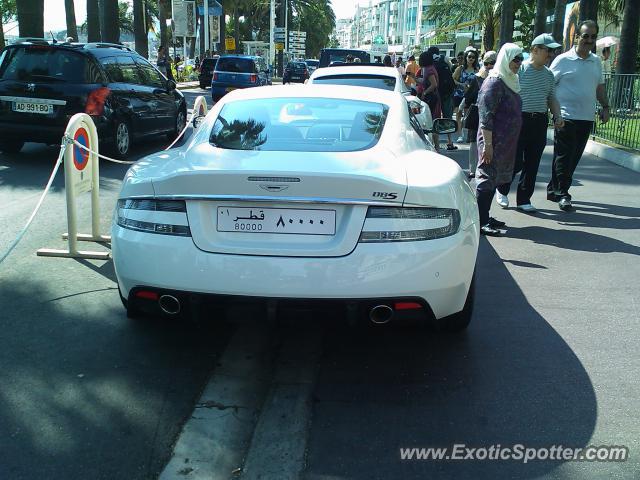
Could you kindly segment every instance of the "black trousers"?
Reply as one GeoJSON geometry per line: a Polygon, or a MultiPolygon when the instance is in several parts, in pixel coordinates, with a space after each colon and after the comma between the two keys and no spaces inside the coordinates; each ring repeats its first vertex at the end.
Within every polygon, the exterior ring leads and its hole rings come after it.
{"type": "Polygon", "coordinates": [[[554,154],[551,179],[547,187],[548,198],[554,197],[558,200],[563,197],[571,198],[569,191],[572,181],[573,175],[583,153],[593,126],[593,121],[581,120],[568,120],[566,118],[564,127],[555,131],[554,154]]]}
{"type": "MultiPolygon", "coordinates": [[[[521,171],[517,189],[517,205],[529,204],[535,188],[535,184],[540,162],[547,140],[548,117],[546,113],[534,113],[522,112],[522,126],[519,136],[515,162],[513,178],[521,171]]],[[[498,186],[498,191],[505,196],[509,194],[511,183],[498,186]]]]}

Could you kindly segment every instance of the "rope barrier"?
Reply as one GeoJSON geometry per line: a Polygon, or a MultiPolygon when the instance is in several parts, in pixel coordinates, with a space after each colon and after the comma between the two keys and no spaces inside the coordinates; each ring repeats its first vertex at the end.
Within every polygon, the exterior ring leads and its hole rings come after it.
{"type": "Polygon", "coordinates": [[[50,188],[64,157],[65,152],[69,144],[68,138],[64,137],[62,142],[60,152],[44,191],[39,200],[34,210],[25,225],[16,238],[5,252],[0,257],[0,264],[4,261],[17,245],[20,241],[28,229],[40,208],[44,200],[44,199],[50,188]]]}
{"type": "MultiPolygon", "coordinates": [[[[74,145],[98,157],[111,162],[130,165],[135,163],[135,161],[127,161],[114,159],[94,151],[69,136],[66,133],[62,138],[61,148],[55,164],[44,191],[41,196],[34,210],[16,238],[7,249],[0,257],[0,264],[5,260],[18,244],[26,233],[39,210],[63,161],[66,150],[69,145],[74,145]]],[[[166,151],[173,147],[184,134],[191,124],[195,125],[194,121],[201,113],[201,108],[196,104],[189,121],[169,146],[164,149],[166,151]]]]}

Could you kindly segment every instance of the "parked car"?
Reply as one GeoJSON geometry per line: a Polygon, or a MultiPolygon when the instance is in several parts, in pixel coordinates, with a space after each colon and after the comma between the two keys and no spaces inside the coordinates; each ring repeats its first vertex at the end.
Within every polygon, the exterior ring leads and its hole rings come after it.
{"type": "Polygon", "coordinates": [[[308,70],[310,75],[317,69],[319,64],[319,60],[313,59],[306,59],[305,62],[307,65],[308,70]]]}
{"type": "Polygon", "coordinates": [[[223,55],[218,60],[214,70],[211,84],[212,88],[212,98],[213,102],[217,101],[227,93],[233,90],[266,85],[271,85],[271,74],[266,62],[262,57],[241,55],[223,55]]]}
{"type": "Polygon", "coordinates": [[[317,68],[321,68],[328,67],[332,64],[339,63],[346,63],[348,55],[358,58],[364,63],[368,63],[372,60],[369,52],[363,50],[353,49],[329,48],[325,48],[321,50],[320,55],[319,63],[317,68]]]}
{"type": "Polygon", "coordinates": [[[0,55],[0,150],[7,153],[20,151],[25,142],[59,144],[70,117],[82,111],[91,115],[96,125],[101,144],[105,143],[113,155],[124,157],[129,154],[133,141],[149,135],[164,134],[174,137],[185,127],[187,110],[183,94],[152,65],[134,51],[119,45],[100,43],[53,43],[43,39],[29,39],[6,47],[0,55]]]}
{"type": "Polygon", "coordinates": [[[211,86],[213,74],[219,56],[215,56],[211,58],[207,58],[203,59],[200,65],[199,80],[199,85],[201,89],[205,89],[211,86]]]}
{"type": "MultiPolygon", "coordinates": [[[[343,306],[348,315],[382,323],[409,313],[436,321],[443,329],[464,330],[471,319],[474,291],[474,273],[479,240],[479,221],[475,195],[458,164],[426,148],[426,138],[401,93],[360,87],[325,85],[295,85],[232,91],[214,106],[189,143],[175,150],[145,157],[130,168],[119,194],[111,232],[113,260],[120,293],[130,317],[148,314],[187,315],[195,305],[256,302],[285,307],[289,301],[343,306]]],[[[433,123],[439,133],[454,132],[455,121],[440,118],[433,123]]]]}
{"type": "Polygon", "coordinates": [[[395,91],[401,93],[405,98],[425,133],[431,132],[433,125],[432,116],[429,106],[415,95],[406,85],[397,69],[376,65],[372,66],[363,64],[345,64],[339,66],[320,69],[316,70],[309,79],[308,84],[327,84],[360,86],[395,91]]]}
{"type": "Polygon", "coordinates": [[[309,73],[308,68],[306,63],[302,61],[292,61],[287,64],[284,70],[283,75],[283,84],[290,83],[304,83],[309,77],[309,73]]]}

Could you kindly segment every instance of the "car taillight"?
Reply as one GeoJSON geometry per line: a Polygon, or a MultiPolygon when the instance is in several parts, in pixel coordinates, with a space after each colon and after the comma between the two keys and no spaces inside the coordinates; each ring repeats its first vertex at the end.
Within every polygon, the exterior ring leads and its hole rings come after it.
{"type": "Polygon", "coordinates": [[[257,75],[255,74],[251,74],[250,77],[250,82],[252,83],[256,83],[257,79],[257,75]]]}
{"type": "Polygon", "coordinates": [[[447,237],[456,234],[460,225],[460,212],[455,209],[427,207],[423,208],[391,207],[369,207],[359,241],[361,243],[373,243],[429,240],[447,237]]]}
{"type": "Polygon", "coordinates": [[[110,93],[110,89],[106,87],[101,87],[95,90],[94,90],[88,95],[86,104],[85,109],[85,113],[89,115],[99,116],[103,114],[105,102],[110,93]]]}
{"type": "Polygon", "coordinates": [[[214,72],[213,75],[213,80],[216,81],[218,80],[218,74],[214,72]]]}
{"type": "Polygon", "coordinates": [[[121,227],[136,231],[159,234],[181,236],[191,236],[186,213],[186,205],[184,201],[176,200],[130,199],[120,199],[117,204],[116,223],[121,227]]]}

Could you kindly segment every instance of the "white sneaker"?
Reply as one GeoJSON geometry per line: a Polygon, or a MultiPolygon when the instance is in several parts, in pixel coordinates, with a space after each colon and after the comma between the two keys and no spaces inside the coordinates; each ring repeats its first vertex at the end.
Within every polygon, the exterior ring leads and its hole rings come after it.
{"type": "Polygon", "coordinates": [[[502,207],[503,208],[507,208],[509,205],[509,201],[507,196],[502,194],[498,191],[496,191],[496,195],[495,197],[496,203],[502,207]]]}
{"type": "Polygon", "coordinates": [[[528,213],[532,213],[537,212],[537,210],[533,205],[529,203],[529,204],[518,205],[517,208],[519,210],[528,213]]]}

